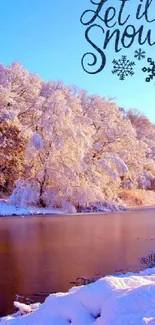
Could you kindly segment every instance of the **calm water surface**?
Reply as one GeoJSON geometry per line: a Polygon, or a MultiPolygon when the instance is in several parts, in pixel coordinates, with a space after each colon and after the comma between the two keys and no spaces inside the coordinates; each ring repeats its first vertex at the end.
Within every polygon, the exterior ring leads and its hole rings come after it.
{"type": "MultiPolygon", "coordinates": [[[[21,294],[29,298],[42,292],[49,292],[65,291],[73,286],[72,281],[79,277],[85,277],[90,278],[97,274],[100,276],[109,274],[122,269],[138,270],[145,268],[140,262],[140,256],[148,254],[149,250],[155,250],[155,209],[144,209],[146,210],[100,215],[50,216],[28,217],[23,218],[19,217],[8,217],[0,218],[0,316],[4,315],[13,311],[13,303],[16,294],[21,294]]],[[[40,298],[38,295],[37,302],[40,298]]]]}

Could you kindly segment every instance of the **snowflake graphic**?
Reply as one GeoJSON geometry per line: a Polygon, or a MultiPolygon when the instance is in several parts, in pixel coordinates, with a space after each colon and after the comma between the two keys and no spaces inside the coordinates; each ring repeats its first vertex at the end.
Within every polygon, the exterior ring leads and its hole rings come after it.
{"type": "Polygon", "coordinates": [[[134,74],[133,67],[135,64],[135,62],[131,61],[128,60],[126,56],[122,56],[122,58],[118,60],[116,60],[114,59],[112,63],[114,64],[112,72],[114,74],[118,74],[116,75],[120,77],[119,78],[120,80],[124,80],[126,76],[130,75],[131,77],[134,74]]]}
{"type": "Polygon", "coordinates": [[[144,57],[145,59],[145,54],[146,52],[141,49],[139,49],[135,51],[135,53],[134,57],[138,59],[139,60],[143,59],[144,57]]]}
{"type": "Polygon", "coordinates": [[[155,76],[155,61],[152,60],[152,58],[148,58],[147,61],[148,62],[150,63],[150,67],[143,67],[142,71],[144,72],[148,72],[149,74],[147,78],[145,80],[146,82],[150,82],[155,76]]]}

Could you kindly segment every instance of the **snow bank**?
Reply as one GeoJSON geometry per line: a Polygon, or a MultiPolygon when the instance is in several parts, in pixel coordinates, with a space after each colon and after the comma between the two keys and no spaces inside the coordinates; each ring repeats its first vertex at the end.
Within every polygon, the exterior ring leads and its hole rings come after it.
{"type": "Polygon", "coordinates": [[[0,216],[13,216],[17,215],[18,216],[28,215],[46,214],[61,214],[65,213],[65,211],[61,209],[46,208],[32,207],[19,207],[12,205],[5,201],[0,201],[0,216]]]}
{"type": "Polygon", "coordinates": [[[1,325],[7,324],[12,325],[66,325],[70,324],[77,325],[132,325],[155,324],[155,268],[153,269],[148,269],[137,274],[130,273],[119,276],[108,276],[88,285],[70,289],[68,293],[62,293],[52,294],[47,298],[43,304],[33,305],[27,306],[22,304],[16,303],[23,314],[29,313],[28,315],[20,316],[10,316],[6,317],[1,320],[1,325]]]}

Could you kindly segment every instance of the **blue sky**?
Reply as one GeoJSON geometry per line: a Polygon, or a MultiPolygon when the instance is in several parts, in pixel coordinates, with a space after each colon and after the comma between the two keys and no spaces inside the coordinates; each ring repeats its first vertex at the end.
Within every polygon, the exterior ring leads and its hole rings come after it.
{"type": "MultiPolygon", "coordinates": [[[[39,74],[44,80],[62,80],[67,84],[74,84],[82,88],[87,89],[90,94],[99,94],[105,97],[109,96],[115,98],[119,106],[127,108],[137,108],[143,112],[155,123],[155,79],[149,83],[144,82],[147,74],[141,71],[142,67],[149,66],[146,59],[150,57],[155,61],[155,46],[151,47],[144,44],[141,48],[146,51],[146,58],[142,61],[135,60],[137,66],[134,66],[135,74],[127,77],[124,81],[119,80],[118,76],[111,74],[113,59],[119,59],[123,55],[127,55],[129,60],[133,60],[134,52],[140,47],[137,43],[136,38],[133,46],[129,49],[123,49],[118,53],[114,53],[114,41],[110,43],[105,52],[107,59],[106,67],[99,74],[90,75],[83,70],[81,64],[81,57],[87,52],[95,51],[86,40],[84,34],[86,27],[80,23],[80,15],[87,9],[96,9],[90,0],[59,0],[55,1],[51,0],[1,0],[0,5],[0,61],[5,64],[10,64],[14,61],[18,61],[31,72],[39,74]]],[[[144,24],[144,37],[151,28],[152,37],[152,41],[155,41],[155,22],[150,24],[146,22],[143,18],[137,22],[135,18],[135,12],[140,0],[129,0],[124,11],[124,16],[130,13],[131,17],[127,25],[133,23],[137,29],[144,24]]],[[[99,47],[103,47],[104,36],[99,29],[94,30],[91,34],[92,39],[99,47]]],[[[115,5],[117,10],[116,21],[120,4],[120,0],[108,0],[100,15],[104,15],[106,7],[115,5]]],[[[155,0],[152,0],[151,9],[149,12],[150,19],[155,18],[155,0]]],[[[100,23],[104,29],[104,23],[99,20],[94,23],[100,23]]],[[[120,36],[122,36],[125,27],[122,27],[120,36]]],[[[144,0],[143,7],[146,1],[144,0]]],[[[100,1],[95,0],[96,3],[100,1]]]]}

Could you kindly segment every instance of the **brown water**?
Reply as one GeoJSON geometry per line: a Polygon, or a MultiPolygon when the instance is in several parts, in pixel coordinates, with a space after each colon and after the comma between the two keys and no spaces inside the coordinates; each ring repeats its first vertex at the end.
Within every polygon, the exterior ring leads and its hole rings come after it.
{"type": "MultiPolygon", "coordinates": [[[[150,249],[155,249],[155,209],[146,209],[144,210],[121,213],[90,215],[58,216],[20,217],[10,217],[0,218],[0,315],[4,315],[13,311],[13,303],[16,294],[20,294],[30,297],[41,292],[50,292],[65,291],[73,286],[72,281],[79,277],[85,277],[90,278],[97,274],[100,276],[112,273],[121,269],[139,270],[145,268],[140,262],[140,256],[148,254],[150,249]]],[[[40,300],[39,296],[36,300],[40,300]]]]}

